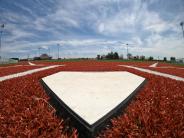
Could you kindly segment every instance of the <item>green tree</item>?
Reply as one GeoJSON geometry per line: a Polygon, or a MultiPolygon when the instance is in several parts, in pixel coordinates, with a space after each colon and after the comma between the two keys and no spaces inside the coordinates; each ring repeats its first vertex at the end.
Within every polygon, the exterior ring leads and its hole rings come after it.
{"type": "Polygon", "coordinates": [[[106,55],[106,59],[113,59],[114,55],[114,54],[115,53],[111,52],[106,55]]]}
{"type": "Polygon", "coordinates": [[[97,58],[98,60],[102,58],[101,57],[100,55],[97,55],[97,58]]]}
{"type": "Polygon", "coordinates": [[[163,60],[166,61],[167,61],[167,58],[165,56],[163,60]]]}
{"type": "Polygon", "coordinates": [[[176,58],[175,57],[170,57],[170,61],[174,61],[172,62],[176,61],[176,58]]]}
{"type": "Polygon", "coordinates": [[[148,60],[152,61],[154,59],[151,55],[148,60]]]}
{"type": "Polygon", "coordinates": [[[117,52],[115,52],[114,55],[114,59],[119,59],[119,56],[117,52]]]}

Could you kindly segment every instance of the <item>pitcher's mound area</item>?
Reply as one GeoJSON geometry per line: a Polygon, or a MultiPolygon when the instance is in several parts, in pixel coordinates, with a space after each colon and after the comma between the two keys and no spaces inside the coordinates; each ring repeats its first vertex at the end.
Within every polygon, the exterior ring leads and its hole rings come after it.
{"type": "Polygon", "coordinates": [[[65,109],[71,119],[73,119],[78,129],[79,134],[83,134],[86,136],[94,136],[97,131],[113,116],[119,111],[127,105],[131,98],[135,95],[136,91],[140,88],[145,80],[145,78],[136,75],[128,72],[122,71],[115,72],[60,72],[46,77],[42,79],[42,83],[44,87],[49,95],[57,104],[57,110],[61,109],[61,107],[65,109]]]}

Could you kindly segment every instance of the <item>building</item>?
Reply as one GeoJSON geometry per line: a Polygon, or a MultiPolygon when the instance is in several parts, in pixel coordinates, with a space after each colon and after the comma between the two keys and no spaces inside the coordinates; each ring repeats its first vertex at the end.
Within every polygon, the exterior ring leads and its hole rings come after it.
{"type": "Polygon", "coordinates": [[[51,57],[50,56],[46,54],[42,54],[40,57],[41,60],[48,60],[53,58],[51,57]]]}
{"type": "Polygon", "coordinates": [[[46,54],[43,54],[39,57],[34,57],[33,60],[48,60],[52,59],[52,57],[46,54]]]}
{"type": "Polygon", "coordinates": [[[184,58],[178,58],[180,59],[176,59],[176,62],[180,63],[184,63],[184,58]]]}

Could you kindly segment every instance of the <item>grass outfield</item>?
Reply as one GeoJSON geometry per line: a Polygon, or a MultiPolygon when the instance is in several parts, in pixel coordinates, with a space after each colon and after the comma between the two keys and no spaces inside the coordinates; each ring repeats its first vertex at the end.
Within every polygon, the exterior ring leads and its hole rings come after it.
{"type": "MultiPolygon", "coordinates": [[[[111,60],[105,59],[100,60],[92,59],[62,59],[60,60],[54,59],[50,60],[38,60],[34,62],[40,62],[44,61],[51,62],[74,62],[87,61],[91,61],[89,60],[100,62],[128,62],[126,63],[130,62],[134,62],[147,63],[154,62],[152,63],[158,62],[158,61],[154,60],[156,61],[142,60],[132,60],[122,59],[116,60],[118,59],[114,60],[116,59],[111,60]]],[[[159,64],[160,63],[167,64],[171,66],[174,66],[172,65],[177,66],[184,67],[184,63],[174,63],[169,61],[163,62],[165,61],[159,61],[159,64]]]]}
{"type": "Polygon", "coordinates": [[[120,59],[109,59],[111,60],[105,59],[100,60],[92,59],[62,59],[60,60],[54,59],[50,60],[45,60],[43,61],[56,62],[70,61],[74,62],[72,61],[87,61],[91,60],[95,61],[93,60],[98,61],[102,61],[105,62],[103,61],[112,62],[149,62],[151,61],[141,60],[134,60],[120,59]]]}
{"type": "Polygon", "coordinates": [[[178,63],[166,62],[172,65],[180,66],[184,67],[184,63],[178,63]]]}
{"type": "Polygon", "coordinates": [[[17,63],[9,63],[7,64],[0,64],[0,67],[3,67],[13,65],[17,65],[17,63]]]}

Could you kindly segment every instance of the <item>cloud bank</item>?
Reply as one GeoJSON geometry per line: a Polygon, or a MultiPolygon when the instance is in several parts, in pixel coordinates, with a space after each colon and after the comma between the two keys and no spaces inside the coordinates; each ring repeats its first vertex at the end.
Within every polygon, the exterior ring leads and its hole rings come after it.
{"type": "Polygon", "coordinates": [[[0,23],[5,23],[5,29],[3,30],[2,43],[2,50],[3,56],[10,57],[26,57],[29,53],[29,56],[34,56],[38,55],[38,47],[42,48],[41,53],[48,53],[49,49],[52,57],[57,57],[57,44],[60,44],[61,57],[96,57],[96,54],[105,54],[110,51],[117,51],[121,54],[126,55],[126,43],[130,43],[135,44],[129,47],[129,51],[134,55],[141,55],[159,57],[167,57],[174,56],[178,58],[183,57],[184,45],[184,40],[182,36],[181,26],[179,24],[184,18],[184,0],[168,0],[167,2],[164,0],[131,0],[133,1],[125,0],[45,0],[33,0],[29,1],[21,0],[14,1],[0,0],[0,23]]]}

